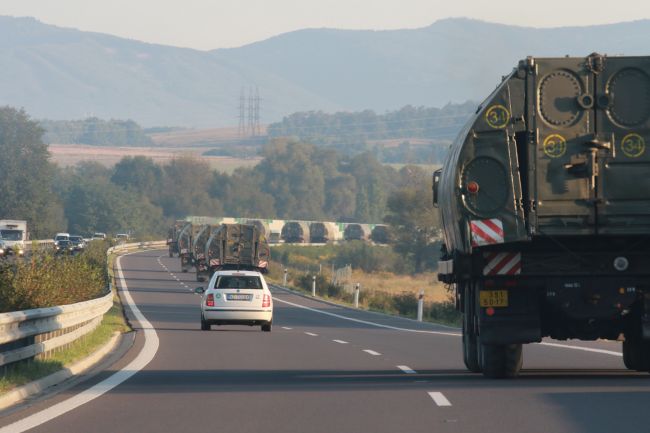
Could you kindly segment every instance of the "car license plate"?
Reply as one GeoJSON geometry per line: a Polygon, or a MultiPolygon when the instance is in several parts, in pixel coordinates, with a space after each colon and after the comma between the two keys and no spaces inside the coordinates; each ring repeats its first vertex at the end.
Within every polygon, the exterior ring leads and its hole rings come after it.
{"type": "Polygon", "coordinates": [[[480,299],[479,299],[481,307],[508,307],[508,290],[489,290],[487,291],[480,291],[480,299]]]}
{"type": "Polygon", "coordinates": [[[248,294],[226,294],[226,298],[227,300],[238,301],[249,301],[252,299],[252,295],[248,294]]]}

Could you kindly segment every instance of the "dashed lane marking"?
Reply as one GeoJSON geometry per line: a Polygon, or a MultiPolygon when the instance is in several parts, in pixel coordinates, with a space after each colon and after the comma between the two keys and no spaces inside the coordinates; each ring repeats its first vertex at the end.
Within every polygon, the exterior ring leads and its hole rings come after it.
{"type": "Polygon", "coordinates": [[[401,370],[405,373],[410,374],[417,374],[417,372],[409,367],[405,365],[398,365],[397,368],[401,370]]]}
{"type": "Polygon", "coordinates": [[[312,336],[317,336],[319,335],[314,333],[308,332],[303,332],[307,335],[312,336]]]}
{"type": "Polygon", "coordinates": [[[335,339],[331,341],[341,344],[348,344],[348,342],[346,341],[335,339]]]}
{"type": "Polygon", "coordinates": [[[371,355],[375,356],[379,356],[382,354],[373,350],[368,349],[364,349],[363,352],[365,352],[371,355]]]}
{"type": "Polygon", "coordinates": [[[452,406],[452,405],[448,399],[444,396],[442,392],[428,392],[429,396],[433,399],[437,406],[441,407],[452,406]]]}
{"type": "Polygon", "coordinates": [[[294,328],[288,327],[283,326],[282,329],[288,330],[292,330],[294,328]]]}

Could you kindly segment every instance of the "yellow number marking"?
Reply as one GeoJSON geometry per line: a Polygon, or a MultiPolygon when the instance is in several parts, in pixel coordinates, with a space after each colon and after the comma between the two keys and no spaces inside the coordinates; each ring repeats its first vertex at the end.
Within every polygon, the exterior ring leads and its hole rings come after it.
{"type": "Polygon", "coordinates": [[[645,141],[643,137],[638,134],[634,133],[630,133],[623,138],[621,142],[621,149],[625,155],[631,158],[636,158],[642,156],[645,152],[645,141]]]}
{"type": "Polygon", "coordinates": [[[493,105],[486,111],[485,116],[486,121],[491,128],[497,129],[501,129],[505,127],[508,123],[510,119],[510,114],[508,110],[502,105],[493,105]]]}
{"type": "Polygon", "coordinates": [[[562,156],[566,153],[567,148],[566,141],[564,137],[558,134],[554,134],[547,136],[543,143],[543,150],[546,155],[552,158],[558,158],[562,156]]]}

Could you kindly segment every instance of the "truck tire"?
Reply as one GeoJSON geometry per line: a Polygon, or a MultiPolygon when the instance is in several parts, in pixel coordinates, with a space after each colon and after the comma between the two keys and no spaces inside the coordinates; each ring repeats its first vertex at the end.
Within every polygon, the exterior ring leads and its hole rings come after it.
{"type": "Polygon", "coordinates": [[[463,360],[466,367],[470,372],[476,373],[480,373],[481,369],[479,361],[479,357],[477,339],[474,323],[475,317],[475,302],[473,293],[471,292],[470,285],[466,284],[463,290],[462,303],[463,301],[462,330],[463,360]]]}
{"type": "Polygon", "coordinates": [[[479,353],[481,366],[484,376],[491,378],[511,378],[517,376],[522,366],[523,361],[522,352],[522,344],[495,345],[491,344],[481,344],[479,353]]]}
{"type": "Polygon", "coordinates": [[[623,361],[627,369],[632,370],[650,372],[650,342],[645,341],[637,337],[626,338],[626,339],[623,343],[623,361]]]}

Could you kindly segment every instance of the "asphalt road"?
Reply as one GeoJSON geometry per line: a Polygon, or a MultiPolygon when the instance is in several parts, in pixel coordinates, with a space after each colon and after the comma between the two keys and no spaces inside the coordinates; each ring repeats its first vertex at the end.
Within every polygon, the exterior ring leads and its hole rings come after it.
{"type": "Polygon", "coordinates": [[[121,261],[125,281],[132,299],[143,316],[138,324],[133,312],[128,313],[137,331],[134,345],[122,359],[90,379],[45,399],[35,400],[26,407],[1,418],[2,431],[67,432],[279,432],[286,433],[329,432],[461,432],[466,433],[551,432],[650,432],[650,375],[624,370],[618,344],[609,342],[577,343],[557,342],[574,348],[534,344],[524,348],[524,372],[515,380],[492,380],[466,372],[461,359],[460,338],[456,329],[337,307],[279,290],[274,291],[274,332],[262,333],[258,327],[215,326],[211,332],[199,331],[199,297],[190,291],[198,285],[191,274],[181,274],[178,259],[169,259],[164,250],[126,255],[121,261]]]}

